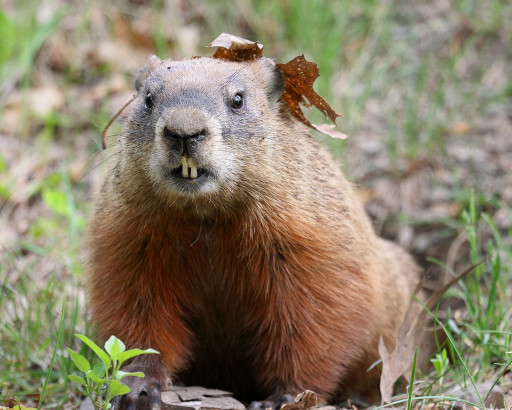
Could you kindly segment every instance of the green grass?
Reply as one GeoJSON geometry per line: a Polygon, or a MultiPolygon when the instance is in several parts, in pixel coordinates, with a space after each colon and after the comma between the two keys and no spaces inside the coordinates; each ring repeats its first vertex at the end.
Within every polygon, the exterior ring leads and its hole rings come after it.
{"type": "Polygon", "coordinates": [[[0,309],[3,313],[0,317],[1,360],[0,375],[0,403],[14,397],[24,403],[28,401],[37,403],[44,392],[45,402],[44,408],[56,407],[65,397],[74,397],[66,376],[74,369],[67,356],[63,354],[65,347],[73,345],[73,333],[86,327],[84,317],[82,268],[79,255],[79,236],[83,231],[83,213],[76,210],[68,178],[63,174],[53,174],[40,183],[39,192],[51,216],[38,218],[30,228],[30,237],[20,241],[16,250],[5,249],[0,270],[0,309]],[[45,264],[56,265],[56,269],[51,268],[46,272],[45,264]],[[31,259],[22,257],[25,253],[35,255],[31,259]],[[19,261],[24,263],[23,267],[18,266],[19,261]]]}
{"type": "MultiPolygon", "coordinates": [[[[438,387],[437,401],[442,402],[446,399],[442,393],[449,393],[454,384],[462,386],[467,390],[477,391],[478,401],[472,404],[480,409],[490,391],[482,395],[475,386],[482,381],[490,381],[497,385],[503,374],[511,369],[512,361],[512,306],[510,302],[510,289],[506,289],[510,278],[512,261],[510,247],[504,246],[502,239],[490,217],[484,213],[477,214],[473,200],[462,218],[466,226],[471,262],[475,265],[482,261],[482,252],[487,256],[487,262],[476,267],[454,292],[463,301],[466,308],[467,316],[462,324],[456,324],[450,316],[444,322],[437,317],[436,312],[430,312],[437,326],[441,326],[447,338],[446,346],[453,362],[446,366],[448,370],[443,374],[437,374],[437,378],[433,378],[434,373],[424,375],[423,384],[415,387],[420,396],[429,396],[429,401],[434,399],[428,395],[438,387]],[[479,223],[489,224],[494,237],[484,245],[479,243],[477,227],[479,223]],[[448,386],[442,384],[443,379],[448,381],[448,386]]],[[[439,344],[439,355],[445,347],[439,344]]]]}
{"type": "MultiPolygon", "coordinates": [[[[445,327],[449,341],[438,348],[448,350],[450,361],[446,374],[422,373],[418,366],[414,385],[406,396],[396,398],[412,405],[447,399],[454,385],[469,386],[471,381],[498,381],[511,362],[512,282],[511,228],[500,228],[492,213],[499,209],[512,216],[512,205],[488,187],[476,164],[470,171],[470,179],[458,179],[456,166],[447,161],[447,146],[463,138],[469,147],[478,145],[478,139],[468,137],[482,127],[480,122],[506,110],[512,99],[512,78],[503,74],[512,63],[512,4],[496,0],[484,2],[457,0],[441,11],[437,2],[429,7],[415,7],[406,2],[396,3],[322,0],[275,2],[250,1],[233,3],[225,0],[209,5],[197,0],[191,0],[185,11],[176,2],[151,1],[149,34],[153,46],[140,52],[185,58],[197,53],[208,55],[211,50],[201,48],[223,31],[258,40],[265,45],[265,54],[284,62],[302,53],[319,64],[321,76],[314,87],[343,117],[337,125],[350,136],[347,141],[333,141],[319,136],[342,161],[349,175],[365,175],[361,170],[371,170],[372,163],[355,163],[351,156],[364,137],[377,135],[391,171],[400,171],[423,160],[439,162],[454,177],[448,201],[457,204],[462,211],[457,217],[416,218],[407,214],[389,216],[387,224],[435,227],[447,237],[466,233],[467,265],[487,256],[488,260],[449,294],[463,301],[467,318],[455,323],[449,310],[437,325],[445,327]],[[198,36],[197,51],[187,48],[187,32],[198,36]]],[[[65,399],[70,406],[78,404],[79,394],[66,380],[73,369],[65,347],[76,348],[73,333],[88,333],[81,245],[90,199],[87,183],[72,177],[71,166],[79,142],[85,140],[91,161],[83,177],[94,171],[101,129],[114,111],[109,103],[111,95],[107,93],[94,107],[82,110],[80,98],[66,96],[66,107],[41,119],[22,104],[22,114],[15,130],[16,136],[39,150],[39,165],[52,171],[29,182],[27,207],[37,204],[42,213],[29,221],[29,227],[13,246],[1,250],[0,255],[0,406],[11,398],[37,405],[50,370],[42,407],[57,408],[65,399]],[[55,143],[69,152],[69,160],[54,165],[51,155],[55,143]],[[63,307],[61,339],[57,337],[63,307]]],[[[44,4],[55,12],[43,19],[37,2],[25,0],[0,11],[0,49],[1,109],[15,90],[26,96],[40,80],[41,69],[50,70],[59,89],[77,89],[83,94],[114,74],[129,75],[120,63],[108,59],[94,66],[88,59],[71,58],[63,68],[47,68],[48,38],[67,37],[71,52],[106,40],[138,50],[141,39],[122,33],[118,21],[134,22],[141,13],[134,5],[119,1],[109,5],[93,1],[84,5],[48,0],[44,4]],[[68,32],[64,23],[71,15],[74,29],[68,32]]],[[[0,152],[0,198],[9,200],[18,188],[10,173],[17,163],[0,152]]],[[[321,114],[311,112],[313,122],[323,121],[321,114]]],[[[0,213],[15,205],[7,201],[0,213]]],[[[7,114],[0,110],[0,125],[7,114]]]]}

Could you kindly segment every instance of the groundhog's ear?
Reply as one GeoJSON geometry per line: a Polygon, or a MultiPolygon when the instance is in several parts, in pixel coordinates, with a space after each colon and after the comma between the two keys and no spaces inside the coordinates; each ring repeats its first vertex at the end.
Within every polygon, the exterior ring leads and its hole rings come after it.
{"type": "Polygon", "coordinates": [[[258,73],[261,75],[265,90],[270,100],[278,100],[281,96],[283,92],[284,88],[284,79],[282,74],[280,70],[272,59],[266,58],[261,58],[256,60],[254,64],[256,65],[258,73]]]}
{"type": "Polygon", "coordinates": [[[138,92],[149,76],[152,72],[161,62],[161,61],[156,55],[152,55],[148,57],[146,65],[136,74],[134,83],[136,91],[138,92]]]}

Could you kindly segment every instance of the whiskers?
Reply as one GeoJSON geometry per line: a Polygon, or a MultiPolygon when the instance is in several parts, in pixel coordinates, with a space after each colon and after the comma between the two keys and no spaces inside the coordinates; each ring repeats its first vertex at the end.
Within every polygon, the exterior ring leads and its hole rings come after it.
{"type": "Polygon", "coordinates": [[[90,175],[94,171],[99,167],[116,156],[123,152],[124,148],[121,144],[120,138],[122,135],[122,133],[116,133],[118,134],[113,134],[107,137],[109,139],[116,139],[116,141],[110,144],[107,151],[102,150],[98,144],[96,152],[90,157],[80,173],[80,179],[84,179],[90,175]]]}

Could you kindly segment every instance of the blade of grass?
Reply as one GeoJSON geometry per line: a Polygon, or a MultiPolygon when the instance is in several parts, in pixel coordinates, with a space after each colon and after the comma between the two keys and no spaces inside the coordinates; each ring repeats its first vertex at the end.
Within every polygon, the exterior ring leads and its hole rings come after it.
{"type": "Polygon", "coordinates": [[[67,392],[64,398],[59,405],[59,408],[58,406],[57,410],[61,410],[68,399],[69,395],[69,391],[68,394],[67,392]]]}
{"type": "Polygon", "coordinates": [[[485,408],[485,403],[480,394],[473,376],[467,366],[464,360],[460,351],[457,347],[455,341],[452,336],[451,332],[447,331],[446,327],[444,325],[425,304],[418,298],[414,296],[417,302],[421,304],[422,306],[434,320],[444,331],[456,355],[464,369],[475,391],[480,403],[481,408],[485,408]]]}
{"type": "Polygon", "coordinates": [[[410,379],[408,391],[408,395],[407,410],[411,410],[412,396],[414,384],[414,381],[416,369],[417,351],[417,347],[414,354],[412,366],[410,379]]]}
{"type": "Polygon", "coordinates": [[[488,398],[491,393],[498,382],[505,373],[511,366],[512,364],[512,360],[510,360],[500,373],[490,388],[488,392],[485,397],[484,401],[487,401],[488,398]]]}
{"type": "MultiPolygon", "coordinates": [[[[464,403],[474,407],[478,407],[475,403],[458,397],[448,396],[439,396],[426,395],[422,396],[413,397],[411,401],[437,400],[442,402],[447,401],[455,403],[464,403]]],[[[403,398],[387,404],[375,407],[376,410],[379,409],[386,408],[394,406],[398,404],[407,403],[409,399],[407,398],[403,398]]]]}
{"type": "Polygon", "coordinates": [[[65,307],[64,303],[61,312],[61,318],[60,316],[59,326],[57,334],[57,338],[55,346],[52,357],[46,377],[42,392],[40,396],[40,399],[37,406],[37,410],[40,410],[42,405],[43,401],[52,371],[57,351],[60,345],[61,336],[62,334],[63,324],[65,313],[65,307]]]}

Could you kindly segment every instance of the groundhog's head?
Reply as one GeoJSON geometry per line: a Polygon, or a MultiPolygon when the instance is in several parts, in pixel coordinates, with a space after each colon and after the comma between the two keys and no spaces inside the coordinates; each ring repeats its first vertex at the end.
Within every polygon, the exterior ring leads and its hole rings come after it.
{"type": "Polygon", "coordinates": [[[238,63],[209,58],[200,58],[184,61],[160,60],[152,55],[145,67],[136,75],[135,84],[137,95],[124,121],[124,144],[130,158],[149,178],[156,190],[172,199],[197,199],[203,197],[221,196],[228,201],[230,196],[255,184],[259,178],[258,171],[265,161],[271,163],[272,140],[278,137],[276,125],[279,121],[280,99],[283,89],[283,79],[281,73],[272,60],[264,58],[251,62],[238,63]]]}

